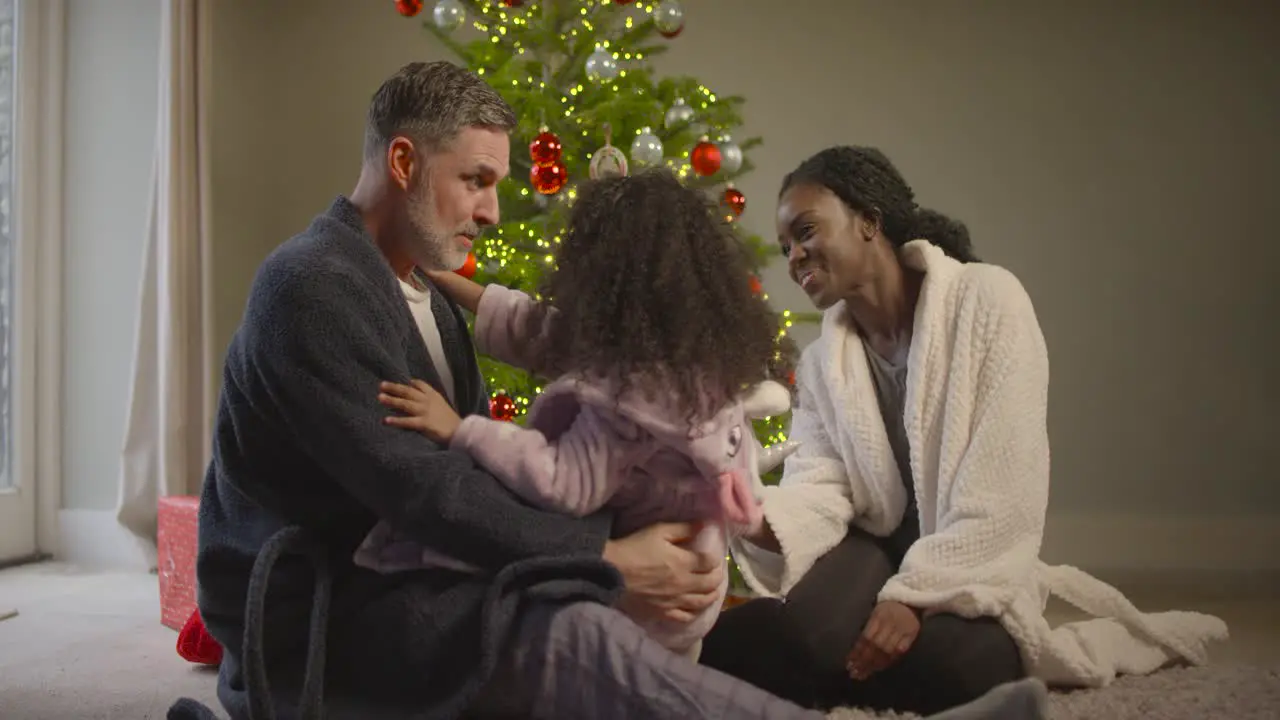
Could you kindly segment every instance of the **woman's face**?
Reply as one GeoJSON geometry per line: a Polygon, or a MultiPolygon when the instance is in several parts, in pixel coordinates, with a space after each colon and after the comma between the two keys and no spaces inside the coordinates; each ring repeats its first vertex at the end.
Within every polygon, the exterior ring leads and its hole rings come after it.
{"type": "Polygon", "coordinates": [[[848,206],[826,187],[813,184],[800,184],[790,187],[780,198],[777,216],[777,230],[780,249],[787,259],[790,276],[806,293],[817,308],[826,309],[840,300],[851,296],[874,276],[874,240],[878,228],[848,206]]]}

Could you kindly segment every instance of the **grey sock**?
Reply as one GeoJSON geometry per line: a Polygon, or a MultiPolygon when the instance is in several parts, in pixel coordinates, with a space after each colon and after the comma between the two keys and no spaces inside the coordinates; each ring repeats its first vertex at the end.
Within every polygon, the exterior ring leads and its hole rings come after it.
{"type": "Polygon", "coordinates": [[[1021,680],[997,686],[981,697],[967,704],[959,706],[938,714],[928,716],[928,720],[1048,720],[1047,690],[1043,682],[1034,678],[1026,678],[1021,680]]]}

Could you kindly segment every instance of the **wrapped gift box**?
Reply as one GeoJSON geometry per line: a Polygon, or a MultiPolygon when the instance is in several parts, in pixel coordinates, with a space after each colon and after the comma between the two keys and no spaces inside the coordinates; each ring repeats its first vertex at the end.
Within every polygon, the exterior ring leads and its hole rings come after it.
{"type": "Polygon", "coordinates": [[[170,496],[160,498],[158,502],[157,558],[162,625],[179,631],[196,609],[196,579],[195,570],[199,498],[195,496],[170,496]]]}

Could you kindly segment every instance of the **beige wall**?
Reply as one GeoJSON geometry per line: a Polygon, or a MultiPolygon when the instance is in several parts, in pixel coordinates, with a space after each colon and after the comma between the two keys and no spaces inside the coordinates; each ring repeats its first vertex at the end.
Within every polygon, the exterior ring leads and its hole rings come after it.
{"type": "MultiPolygon", "coordinates": [[[[924,203],[968,221],[982,256],[1016,271],[1036,301],[1052,357],[1051,427],[1055,469],[1049,554],[1083,564],[1187,563],[1214,566],[1269,562],[1248,541],[1264,536],[1280,509],[1272,408],[1277,398],[1275,301],[1280,239],[1270,225],[1269,202],[1280,193],[1280,67],[1272,46],[1280,28],[1280,12],[1266,2],[966,0],[962,2],[687,0],[687,28],[660,60],[662,70],[698,75],[717,91],[747,95],[747,133],[764,135],[756,173],[740,185],[749,198],[745,221],[769,236],[777,182],[800,158],[824,146],[840,142],[878,144],[899,164],[924,203]]],[[[416,21],[399,18],[389,1],[313,0],[219,0],[215,5],[215,82],[212,113],[218,338],[224,344],[234,329],[254,270],[265,254],[355,182],[365,101],[381,79],[405,61],[446,57],[416,21]]],[[[781,306],[805,306],[779,267],[766,274],[766,285],[781,306]]]]}

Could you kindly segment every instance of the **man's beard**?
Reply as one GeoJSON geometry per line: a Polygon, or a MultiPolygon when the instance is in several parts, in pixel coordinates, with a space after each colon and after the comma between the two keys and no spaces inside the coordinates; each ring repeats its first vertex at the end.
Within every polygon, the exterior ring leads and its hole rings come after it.
{"type": "Polygon", "coordinates": [[[428,197],[411,201],[408,210],[408,215],[413,245],[411,249],[415,264],[425,270],[449,271],[461,268],[466,262],[467,252],[453,244],[453,235],[441,232],[433,203],[428,197]]]}

